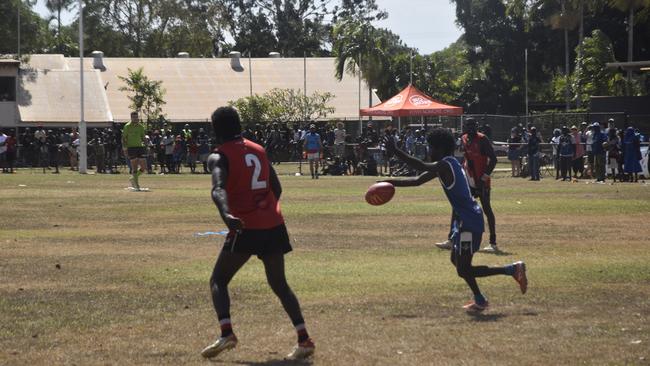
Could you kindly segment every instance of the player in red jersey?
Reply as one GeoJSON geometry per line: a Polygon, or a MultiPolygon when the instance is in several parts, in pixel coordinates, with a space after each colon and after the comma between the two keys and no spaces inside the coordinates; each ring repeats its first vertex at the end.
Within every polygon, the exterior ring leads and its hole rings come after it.
{"type": "Polygon", "coordinates": [[[287,357],[293,359],[303,359],[313,354],[315,347],[307,332],[298,300],[287,283],[285,275],[284,254],[292,250],[279,203],[282,189],[275,171],[269,162],[266,152],[261,146],[241,137],[241,128],[239,116],[233,107],[220,107],[212,115],[212,123],[218,147],[208,159],[208,167],[212,175],[212,198],[229,232],[214,268],[210,281],[213,302],[221,328],[221,337],[201,352],[204,357],[211,358],[237,345],[237,338],[233,332],[230,317],[230,300],[227,287],[229,282],[252,255],[257,255],[263,262],[268,282],[273,291],[277,295],[290,318],[298,334],[298,344],[287,357]]]}
{"type": "MultiPolygon", "coordinates": [[[[461,142],[464,153],[464,163],[463,167],[466,172],[471,191],[473,197],[479,198],[483,211],[487,218],[489,231],[489,245],[482,250],[489,252],[497,252],[495,215],[491,207],[490,197],[491,185],[491,175],[496,165],[497,159],[495,153],[489,140],[486,136],[478,131],[478,127],[475,119],[470,117],[465,122],[465,127],[466,133],[461,136],[461,142]]],[[[451,239],[435,245],[442,249],[451,249],[451,239]]]]}

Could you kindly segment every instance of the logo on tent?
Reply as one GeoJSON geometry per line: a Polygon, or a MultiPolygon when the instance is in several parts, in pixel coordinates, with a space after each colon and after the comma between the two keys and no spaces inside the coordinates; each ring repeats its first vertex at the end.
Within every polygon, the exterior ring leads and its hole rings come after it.
{"type": "Polygon", "coordinates": [[[410,97],[410,103],[414,105],[415,106],[421,106],[430,105],[431,103],[431,101],[427,99],[420,95],[414,95],[410,97]]]}
{"type": "Polygon", "coordinates": [[[386,102],[386,106],[393,106],[398,104],[402,102],[403,98],[403,96],[401,95],[396,95],[388,101],[386,102]]]}

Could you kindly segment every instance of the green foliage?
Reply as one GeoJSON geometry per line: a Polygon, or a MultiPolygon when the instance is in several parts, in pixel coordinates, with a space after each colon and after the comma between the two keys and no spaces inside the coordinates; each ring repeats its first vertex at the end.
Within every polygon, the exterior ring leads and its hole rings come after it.
{"type": "Polygon", "coordinates": [[[129,93],[128,98],[131,102],[129,106],[133,111],[137,111],[139,114],[145,116],[147,123],[152,123],[159,120],[163,115],[162,106],[167,103],[164,100],[165,91],[162,87],[162,81],[151,80],[145,75],[142,67],[134,71],[128,68],[128,77],[117,76],[127,85],[119,88],[120,91],[124,91],[129,93]]]}
{"type": "Polygon", "coordinates": [[[292,123],[304,121],[314,121],[325,118],[329,115],[335,112],[335,108],[329,105],[330,100],[335,96],[329,92],[323,93],[315,92],[310,95],[306,95],[300,90],[275,88],[262,95],[256,95],[238,99],[234,101],[230,101],[229,105],[234,106],[238,110],[243,123],[246,125],[269,122],[292,123]]]}
{"type": "Polygon", "coordinates": [[[266,120],[270,107],[268,98],[265,96],[261,96],[255,93],[255,95],[242,98],[229,102],[229,105],[235,107],[238,111],[241,120],[244,125],[251,125],[266,120]]]}
{"type": "Polygon", "coordinates": [[[18,41],[17,37],[18,19],[18,13],[20,10],[21,50],[21,54],[45,52],[48,48],[50,37],[47,27],[47,22],[30,9],[35,1],[3,0],[0,3],[0,14],[2,14],[0,24],[0,54],[17,54],[18,41]]]}

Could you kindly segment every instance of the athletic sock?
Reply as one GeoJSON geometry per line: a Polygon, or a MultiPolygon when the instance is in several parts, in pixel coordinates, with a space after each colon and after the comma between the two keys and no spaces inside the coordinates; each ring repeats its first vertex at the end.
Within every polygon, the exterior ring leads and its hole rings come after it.
{"type": "Polygon", "coordinates": [[[505,271],[506,274],[512,276],[515,274],[515,265],[513,264],[509,265],[507,265],[504,267],[505,271]]]}
{"type": "Polygon", "coordinates": [[[309,336],[304,323],[299,324],[295,325],[295,328],[297,332],[298,339],[298,343],[301,343],[309,339],[309,336]]]}
{"type": "Polygon", "coordinates": [[[481,294],[478,294],[474,296],[474,300],[476,304],[478,304],[482,305],[486,303],[487,303],[487,299],[481,294]]]}
{"type": "Polygon", "coordinates": [[[230,319],[231,318],[224,318],[219,320],[221,332],[221,337],[227,337],[233,334],[232,325],[230,319]]]}

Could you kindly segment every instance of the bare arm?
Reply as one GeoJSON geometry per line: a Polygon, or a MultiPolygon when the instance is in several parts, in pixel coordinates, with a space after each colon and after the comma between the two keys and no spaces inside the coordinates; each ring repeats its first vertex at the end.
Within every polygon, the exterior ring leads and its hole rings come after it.
{"type": "Polygon", "coordinates": [[[271,188],[277,200],[279,200],[282,193],[282,188],[276,172],[273,167],[269,165],[270,170],[269,172],[269,176],[271,188]]]}
{"type": "Polygon", "coordinates": [[[386,182],[391,184],[396,187],[408,187],[419,186],[433,179],[437,176],[435,173],[427,171],[423,173],[416,177],[412,177],[404,179],[387,179],[380,182],[386,182]]]}
{"type": "Polygon", "coordinates": [[[228,204],[227,194],[225,188],[228,176],[228,163],[226,158],[220,154],[211,154],[208,159],[208,166],[211,172],[212,180],[212,185],[211,196],[213,201],[216,205],[222,219],[231,231],[240,231],[243,227],[243,222],[238,218],[231,214],[228,204]]]}
{"type": "Polygon", "coordinates": [[[485,174],[490,175],[493,171],[497,163],[497,158],[491,143],[486,137],[481,140],[482,144],[481,148],[483,154],[487,156],[489,160],[486,169],[485,174]]]}

